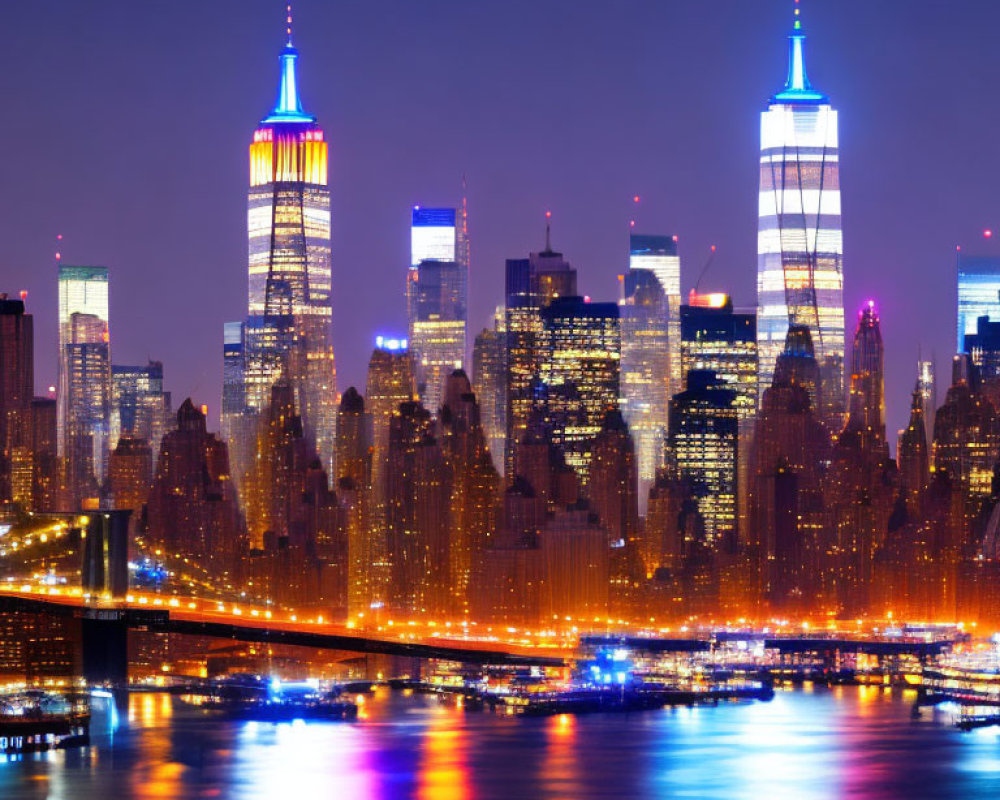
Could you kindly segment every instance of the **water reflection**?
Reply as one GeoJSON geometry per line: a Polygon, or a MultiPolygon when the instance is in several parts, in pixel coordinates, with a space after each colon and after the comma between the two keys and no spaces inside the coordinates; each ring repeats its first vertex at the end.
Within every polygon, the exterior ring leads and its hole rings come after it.
{"type": "Polygon", "coordinates": [[[799,799],[1000,796],[1000,733],[994,728],[963,734],[948,726],[944,715],[926,711],[920,720],[910,718],[912,695],[873,688],[844,687],[833,690],[817,687],[810,691],[779,692],[771,703],[747,703],[630,714],[530,719],[459,710],[426,697],[383,692],[366,700],[367,719],[356,723],[239,723],[216,720],[163,694],[131,696],[123,725],[114,733],[98,734],[89,749],[34,755],[0,765],[0,798],[7,800],[143,800],[198,797],[304,800],[315,797],[372,798],[414,797],[453,800],[483,797],[589,798],[600,797],[795,798],[799,799]]]}

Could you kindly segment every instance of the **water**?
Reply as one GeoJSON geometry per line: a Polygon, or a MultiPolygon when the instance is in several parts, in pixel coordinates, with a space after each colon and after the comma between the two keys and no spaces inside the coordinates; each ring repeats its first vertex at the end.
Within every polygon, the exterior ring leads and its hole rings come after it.
{"type": "Polygon", "coordinates": [[[136,695],[115,731],[96,735],[91,748],[30,756],[0,764],[0,799],[9,800],[159,800],[163,798],[234,798],[291,800],[417,797],[438,800],[477,798],[793,798],[1000,797],[1000,728],[960,733],[940,714],[925,710],[922,720],[910,719],[912,696],[865,687],[780,691],[773,701],[637,713],[524,719],[455,709],[432,698],[384,692],[366,701],[359,723],[268,724],[209,721],[173,704],[167,695],[136,695]]]}

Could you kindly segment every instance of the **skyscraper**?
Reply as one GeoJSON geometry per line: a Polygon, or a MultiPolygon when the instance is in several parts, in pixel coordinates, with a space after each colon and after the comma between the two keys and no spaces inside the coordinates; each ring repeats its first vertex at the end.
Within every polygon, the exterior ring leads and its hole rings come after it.
{"type": "Polygon", "coordinates": [[[541,310],[543,344],[539,373],[541,383],[538,404],[543,410],[553,442],[562,449],[568,465],[574,469],[583,485],[588,482],[594,439],[600,432],[608,411],[617,411],[620,394],[620,365],[621,343],[619,309],[615,303],[593,303],[582,297],[558,296],[541,310]]]}
{"type": "Polygon", "coordinates": [[[933,439],[934,421],[937,406],[936,398],[935,366],[933,360],[918,360],[918,372],[917,385],[923,401],[923,421],[928,448],[933,439]]]}
{"type": "Polygon", "coordinates": [[[373,567],[370,575],[372,597],[384,601],[386,585],[389,578],[388,569],[387,517],[388,513],[387,477],[389,433],[393,417],[398,415],[401,404],[412,401],[417,397],[412,359],[407,347],[407,339],[378,336],[368,366],[366,389],[366,405],[372,421],[372,450],[371,555],[373,567]]]}
{"type": "Polygon", "coordinates": [[[111,396],[108,271],[105,267],[59,265],[59,369],[57,435],[59,457],[66,459],[68,472],[69,502],[75,509],[84,499],[95,499],[106,470],[108,457],[111,396]]]}
{"type": "Polygon", "coordinates": [[[858,322],[852,353],[849,417],[848,426],[858,432],[865,450],[884,450],[884,457],[888,456],[885,421],[884,378],[884,354],[879,317],[873,301],[869,301],[858,314],[858,322]]]}
{"type": "Polygon", "coordinates": [[[738,437],[737,393],[734,387],[709,370],[690,370],[686,376],[687,389],[672,398],[670,417],[668,463],[676,478],[689,484],[705,523],[705,533],[709,543],[715,543],[727,535],[735,534],[737,527],[737,487],[738,437]]]}
{"type": "Polygon", "coordinates": [[[959,249],[957,257],[957,335],[956,352],[967,352],[964,336],[976,333],[977,321],[980,316],[988,316],[995,320],[1000,320],[1000,257],[965,254],[959,249]]]}
{"type": "Polygon", "coordinates": [[[688,304],[680,307],[681,344],[680,349],[681,372],[685,377],[690,370],[712,370],[737,393],[736,404],[741,426],[752,422],[756,415],[758,395],[758,370],[756,320],[754,313],[735,313],[730,296],[721,293],[701,294],[691,291],[688,304]]]}
{"type": "Polygon", "coordinates": [[[622,339],[621,371],[622,412],[634,440],[638,470],[638,496],[640,513],[645,513],[649,490],[663,461],[663,449],[668,421],[671,380],[669,338],[668,300],[653,270],[644,268],[633,268],[621,277],[623,296],[620,302],[622,339]]]}
{"type": "Polygon", "coordinates": [[[486,327],[476,336],[472,354],[474,388],[479,402],[482,426],[494,463],[499,471],[503,469],[503,456],[506,433],[505,414],[506,410],[505,377],[503,361],[504,351],[504,334],[502,330],[503,316],[501,311],[498,315],[498,325],[491,329],[486,327]]]}
{"type": "Polygon", "coordinates": [[[823,405],[819,412],[828,419],[844,413],[844,321],[841,216],[837,112],[824,94],[813,89],[807,79],[804,58],[804,37],[798,17],[789,38],[789,67],[785,88],[772,97],[767,110],[761,115],[761,138],[758,243],[758,333],[761,392],[771,384],[775,366],[790,323],[808,326],[821,374],[823,405]]]}
{"type": "Polygon", "coordinates": [[[681,303],[681,266],[676,235],[654,235],[630,234],[629,272],[644,269],[651,271],[657,278],[666,300],[665,317],[667,328],[667,341],[669,375],[668,398],[683,389],[684,377],[679,358],[681,340],[679,314],[681,303]]]}
{"type": "Polygon", "coordinates": [[[33,368],[33,316],[25,312],[25,301],[8,299],[6,294],[0,294],[0,508],[7,508],[13,503],[25,511],[33,510],[32,410],[34,373],[33,368]]]}
{"type": "Polygon", "coordinates": [[[527,432],[528,422],[535,404],[535,391],[539,375],[543,348],[541,310],[557,297],[574,297],[577,292],[577,273],[558,251],[551,250],[550,231],[547,225],[545,250],[530,254],[528,259],[510,259],[506,261],[505,282],[505,315],[504,360],[506,395],[506,430],[504,474],[508,484],[514,479],[514,451],[527,432]]]}
{"type": "MultiPolygon", "coordinates": [[[[250,150],[250,185],[248,197],[249,280],[248,302],[249,315],[243,329],[244,403],[251,413],[260,414],[270,401],[272,385],[282,376],[290,381],[307,438],[314,443],[326,470],[331,470],[336,424],[336,378],[331,329],[331,235],[330,202],[327,175],[327,144],[315,118],[304,111],[298,93],[295,68],[298,52],[292,45],[290,25],[287,43],[280,56],[281,66],[279,95],[276,105],[254,132],[250,150]]],[[[235,330],[226,328],[226,348],[235,346],[235,330]]]]}
{"type": "Polygon", "coordinates": [[[150,361],[146,366],[112,365],[112,400],[110,448],[115,449],[121,436],[144,440],[151,448],[153,463],[157,459],[160,443],[164,434],[172,425],[171,393],[163,391],[163,367],[161,362],[150,361]]]}
{"type": "Polygon", "coordinates": [[[408,271],[407,292],[407,305],[409,324],[409,346],[414,359],[418,393],[424,406],[436,416],[440,407],[446,378],[456,369],[460,369],[465,362],[467,317],[467,274],[464,266],[456,262],[425,259],[408,271]]]}

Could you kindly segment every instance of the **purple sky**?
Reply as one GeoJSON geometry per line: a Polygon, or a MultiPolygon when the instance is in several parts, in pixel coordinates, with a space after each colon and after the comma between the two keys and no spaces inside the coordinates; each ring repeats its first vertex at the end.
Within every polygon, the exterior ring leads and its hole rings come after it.
{"type": "MultiPolygon", "coordinates": [[[[758,114],[784,79],[791,0],[606,0],[424,0],[296,0],[301,94],[331,141],[335,338],[340,388],[363,384],[374,333],[405,330],[403,294],[410,206],[455,204],[462,172],[468,173],[472,260],[470,329],[481,329],[501,298],[504,260],[540,248],[545,209],[553,210],[553,242],[579,270],[581,290],[597,299],[614,299],[626,258],[631,196],[641,194],[638,230],[680,234],[686,293],[713,243],[719,250],[702,288],[730,290],[740,306],[755,303],[758,114]]],[[[29,290],[29,308],[36,316],[36,387],[41,392],[55,377],[55,235],[61,232],[64,263],[107,265],[111,271],[112,353],[116,364],[161,359],[177,406],[188,394],[217,416],[220,395],[222,323],[246,312],[245,206],[248,144],[256,123],[275,102],[284,6],[274,0],[34,1],[4,4],[0,36],[0,94],[5,108],[0,134],[0,290],[29,290]]],[[[985,227],[1000,228],[999,58],[995,47],[1000,5],[990,0],[803,0],[809,76],[840,111],[848,338],[858,306],[871,296],[880,304],[887,355],[889,431],[904,424],[918,346],[938,357],[941,401],[954,339],[954,252],[957,242],[974,249],[985,227]]]]}

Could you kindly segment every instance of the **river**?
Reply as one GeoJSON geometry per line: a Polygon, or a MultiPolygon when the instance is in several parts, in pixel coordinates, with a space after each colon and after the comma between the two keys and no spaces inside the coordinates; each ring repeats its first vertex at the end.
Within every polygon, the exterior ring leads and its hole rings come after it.
{"type": "Polygon", "coordinates": [[[944,712],[925,709],[920,720],[911,719],[912,695],[861,686],[779,691],[773,701],[621,714],[519,718],[484,712],[466,712],[428,697],[382,691],[366,699],[358,722],[266,724],[209,720],[161,694],[132,695],[127,715],[113,722],[98,714],[90,748],[9,758],[0,765],[0,797],[4,800],[115,800],[185,798],[290,800],[417,797],[438,800],[477,798],[793,798],[1000,797],[1000,728],[962,733],[950,726],[944,712]]]}

